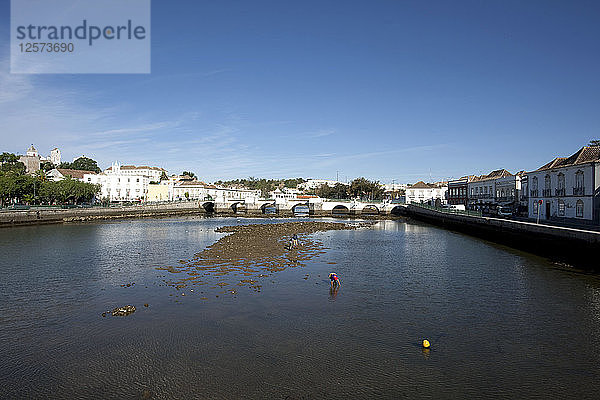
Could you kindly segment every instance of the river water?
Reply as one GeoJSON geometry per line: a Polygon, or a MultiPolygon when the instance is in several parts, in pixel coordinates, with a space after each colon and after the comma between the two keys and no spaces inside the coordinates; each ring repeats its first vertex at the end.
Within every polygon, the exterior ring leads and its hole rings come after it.
{"type": "Polygon", "coordinates": [[[112,398],[135,399],[199,398],[214,399],[259,398],[272,399],[365,398],[597,398],[600,387],[600,278],[530,254],[425,224],[402,221],[382,221],[367,229],[314,233],[328,250],[302,265],[262,277],[260,291],[242,286],[234,296],[209,285],[179,289],[165,284],[172,274],[158,268],[184,261],[225,235],[213,231],[224,224],[274,223],[278,220],[186,217],[0,229],[0,398],[112,398]],[[135,305],[138,311],[126,317],[101,316],[103,312],[127,304],[135,305]],[[330,292],[327,273],[336,271],[343,284],[337,293],[330,292]],[[431,349],[425,352],[420,344],[423,339],[431,341],[431,349]]]}

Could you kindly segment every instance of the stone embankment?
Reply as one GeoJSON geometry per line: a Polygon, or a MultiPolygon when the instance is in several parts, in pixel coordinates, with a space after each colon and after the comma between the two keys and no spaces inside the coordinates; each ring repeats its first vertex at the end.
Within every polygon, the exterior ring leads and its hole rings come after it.
{"type": "Polygon", "coordinates": [[[574,262],[581,266],[599,270],[600,266],[598,262],[598,250],[600,250],[600,232],[588,230],[546,225],[507,219],[457,214],[439,211],[413,205],[409,205],[405,210],[406,216],[486,239],[513,247],[545,256],[562,259],[569,262],[574,262]]]}
{"type": "Polygon", "coordinates": [[[24,225],[51,224],[67,222],[101,220],[144,217],[153,217],[198,214],[203,214],[207,212],[204,209],[199,207],[198,202],[187,202],[164,204],[111,207],[78,208],[68,209],[37,209],[33,208],[29,210],[6,210],[0,211],[0,227],[24,225]]]}

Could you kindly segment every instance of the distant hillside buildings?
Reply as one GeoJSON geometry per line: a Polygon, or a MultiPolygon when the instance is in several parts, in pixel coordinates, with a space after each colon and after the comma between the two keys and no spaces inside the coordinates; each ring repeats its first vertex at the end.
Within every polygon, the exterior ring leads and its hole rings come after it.
{"type": "Polygon", "coordinates": [[[318,179],[308,179],[307,181],[302,183],[298,185],[298,189],[305,191],[313,191],[324,185],[328,186],[333,187],[337,184],[347,185],[346,183],[334,180],[318,179]]]}

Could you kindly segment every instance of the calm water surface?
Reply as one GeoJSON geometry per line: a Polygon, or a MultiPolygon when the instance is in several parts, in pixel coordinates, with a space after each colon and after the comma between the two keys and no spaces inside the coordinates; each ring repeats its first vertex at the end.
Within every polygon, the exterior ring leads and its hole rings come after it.
{"type": "Polygon", "coordinates": [[[399,221],[381,221],[372,229],[314,234],[329,250],[299,267],[286,269],[261,280],[261,292],[242,286],[235,296],[206,286],[178,290],[164,284],[174,275],[158,268],[185,260],[223,236],[213,230],[222,225],[277,222],[266,220],[188,217],[183,218],[11,228],[0,229],[0,398],[119,398],[128,399],[205,398],[209,399],[262,398],[270,399],[359,398],[599,398],[600,278],[558,266],[546,259],[431,226],[399,221]],[[134,304],[138,311],[127,317],[101,317],[104,311],[126,304],[134,304]],[[327,274],[335,271],[343,282],[337,295],[329,292],[327,274]],[[426,337],[433,347],[425,353],[419,344],[426,337]]]}

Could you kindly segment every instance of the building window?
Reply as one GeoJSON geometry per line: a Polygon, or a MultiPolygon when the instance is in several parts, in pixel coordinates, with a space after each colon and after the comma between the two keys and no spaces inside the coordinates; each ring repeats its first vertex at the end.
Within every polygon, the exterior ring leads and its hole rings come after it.
{"type": "Polygon", "coordinates": [[[544,187],[547,191],[548,190],[551,188],[551,179],[549,174],[548,173],[545,177],[544,182],[544,187]]]}
{"type": "Polygon", "coordinates": [[[558,189],[564,189],[565,187],[565,177],[563,173],[559,173],[558,176],[558,180],[557,185],[558,183],[558,189]]]}
{"type": "Polygon", "coordinates": [[[585,194],[584,179],[584,172],[580,170],[576,172],[575,177],[575,187],[573,187],[573,195],[576,196],[584,196],[585,194]]]}
{"type": "Polygon", "coordinates": [[[538,179],[537,177],[533,177],[532,182],[532,190],[537,190],[538,188],[538,179]]]}
{"type": "Polygon", "coordinates": [[[580,170],[576,172],[575,181],[575,187],[580,188],[584,187],[584,175],[583,171],[580,170]]]}
{"type": "Polygon", "coordinates": [[[561,216],[565,216],[565,204],[563,200],[561,199],[559,199],[558,202],[558,215],[561,216]]]}
{"type": "Polygon", "coordinates": [[[578,200],[576,204],[576,217],[583,218],[584,204],[582,200],[578,200]]]}
{"type": "Polygon", "coordinates": [[[559,173],[557,177],[557,183],[556,196],[565,196],[565,177],[563,173],[559,173]]]}

